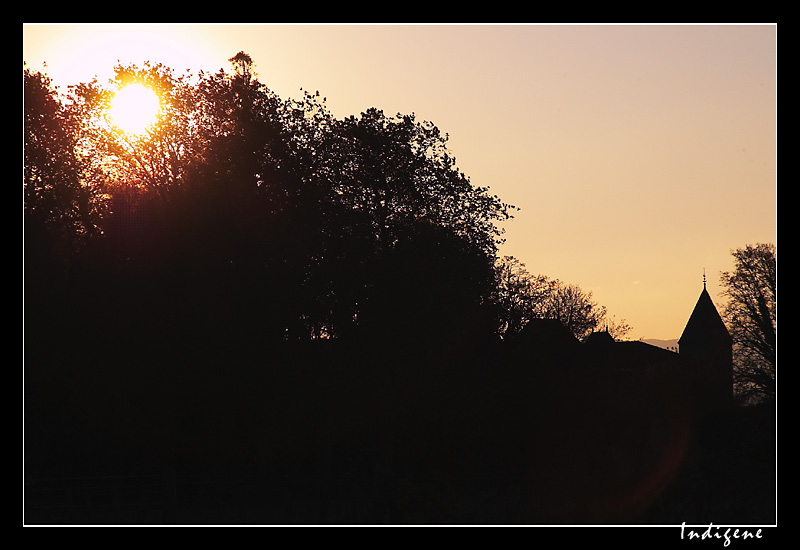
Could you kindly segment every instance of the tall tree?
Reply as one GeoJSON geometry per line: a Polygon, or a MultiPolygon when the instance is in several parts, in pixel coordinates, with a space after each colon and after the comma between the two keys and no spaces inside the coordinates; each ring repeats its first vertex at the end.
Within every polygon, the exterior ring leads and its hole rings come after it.
{"type": "MultiPolygon", "coordinates": [[[[378,264],[395,256],[394,251],[416,241],[420,251],[429,246],[429,239],[458,243],[469,257],[476,249],[492,264],[502,232],[496,223],[509,218],[511,207],[488,193],[487,189],[474,187],[455,167],[455,159],[447,152],[446,137],[433,124],[417,122],[412,114],[387,117],[381,110],[371,109],[357,117],[335,120],[326,111],[317,94],[306,94],[303,101],[287,104],[283,119],[290,132],[291,140],[285,142],[285,156],[279,159],[282,166],[292,167],[293,177],[285,180],[295,182],[294,201],[296,212],[303,214],[302,232],[314,236],[307,248],[312,251],[309,283],[325,291],[309,294],[324,296],[344,312],[333,315],[339,319],[364,319],[367,309],[374,312],[380,292],[374,287],[382,269],[378,264]]],[[[464,273],[465,279],[484,275],[464,273]]]]}
{"type": "Polygon", "coordinates": [[[80,297],[78,288],[87,282],[80,274],[81,260],[86,251],[102,233],[107,210],[107,202],[101,179],[86,161],[80,137],[81,118],[66,104],[47,76],[24,67],[24,107],[23,228],[24,242],[23,257],[24,327],[27,357],[50,353],[55,357],[77,341],[87,344],[92,340],[75,327],[85,327],[83,313],[89,309],[87,302],[80,297]]]}
{"type": "Polygon", "coordinates": [[[104,208],[104,203],[98,181],[94,179],[80,155],[78,133],[79,119],[63,105],[49,78],[24,67],[24,164],[23,175],[25,228],[27,242],[32,253],[38,246],[53,251],[54,247],[60,249],[62,254],[70,254],[78,244],[97,231],[104,208]]]}
{"type": "Polygon", "coordinates": [[[392,243],[393,227],[409,219],[425,219],[437,225],[448,227],[494,257],[503,232],[498,223],[509,219],[514,207],[504,203],[495,195],[490,195],[487,188],[472,185],[468,177],[457,169],[456,160],[447,149],[448,136],[430,122],[417,122],[413,114],[389,117],[374,107],[361,114],[360,118],[350,117],[338,122],[333,129],[332,140],[327,145],[329,163],[326,167],[328,174],[341,174],[336,180],[335,189],[342,201],[369,214],[376,237],[387,243],[392,243]]]}
{"type": "MultiPolygon", "coordinates": [[[[105,228],[103,259],[115,255],[121,271],[141,270],[129,279],[153,288],[172,288],[145,297],[174,304],[190,325],[202,317],[191,312],[203,309],[219,323],[249,323],[257,334],[265,323],[271,327],[266,332],[300,338],[341,335],[372,318],[389,317],[393,276],[387,266],[394,262],[406,272],[419,294],[434,300],[426,286],[452,290],[451,303],[480,304],[489,298],[492,267],[502,235],[501,222],[511,217],[511,207],[461,174],[446,146],[447,138],[432,123],[416,121],[413,114],[388,117],[377,108],[339,121],[330,115],[318,94],[305,93],[302,99],[283,101],[258,81],[250,55],[240,52],[230,59],[234,71],[183,77],[160,65],[116,67],[117,75],[108,88],[94,81],[73,87],[69,109],[79,123],[80,158],[97,176],[112,199],[112,214],[105,228]],[[109,124],[104,116],[115,91],[132,82],[154,89],[161,98],[161,116],[144,134],[131,135],[109,124]],[[417,261],[424,257],[435,263],[437,249],[460,267],[460,274],[417,261]]],[[[403,304],[413,303],[413,289],[406,284],[403,304]]]]}
{"type": "Polygon", "coordinates": [[[723,309],[723,317],[733,340],[734,350],[734,374],[736,391],[745,400],[775,399],[776,390],[776,247],[772,244],[755,244],[732,251],[734,262],[734,272],[722,272],[720,280],[724,288],[723,293],[729,300],[723,309]]]}

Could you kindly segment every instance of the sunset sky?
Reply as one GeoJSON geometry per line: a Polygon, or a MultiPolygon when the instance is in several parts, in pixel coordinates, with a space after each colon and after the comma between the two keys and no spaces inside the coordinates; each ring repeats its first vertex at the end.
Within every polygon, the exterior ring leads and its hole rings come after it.
{"type": "Polygon", "coordinates": [[[708,289],[719,309],[719,272],[733,269],[730,250],[759,242],[777,243],[776,109],[777,29],[775,25],[52,25],[23,25],[23,59],[30,68],[44,71],[60,86],[112,77],[114,63],[160,62],[178,71],[230,69],[228,58],[243,50],[252,57],[259,80],[284,99],[301,96],[301,89],[320,92],[333,115],[340,119],[375,106],[389,115],[415,113],[418,120],[429,120],[450,136],[449,146],[460,168],[475,186],[490,186],[491,192],[521,209],[505,226],[507,242],[500,251],[525,263],[530,271],[579,285],[618,320],[625,319],[634,328],[629,338],[678,338],[702,289],[703,268],[708,273],[708,289]]]}

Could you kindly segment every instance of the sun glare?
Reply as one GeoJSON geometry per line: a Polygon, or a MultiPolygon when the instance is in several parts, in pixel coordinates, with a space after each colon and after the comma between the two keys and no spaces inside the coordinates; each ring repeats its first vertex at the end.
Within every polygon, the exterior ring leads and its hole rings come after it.
{"type": "Polygon", "coordinates": [[[156,121],[160,105],[158,95],[151,89],[139,84],[131,84],[118,91],[113,97],[109,112],[109,116],[112,124],[125,132],[138,135],[143,133],[146,129],[156,121]]]}

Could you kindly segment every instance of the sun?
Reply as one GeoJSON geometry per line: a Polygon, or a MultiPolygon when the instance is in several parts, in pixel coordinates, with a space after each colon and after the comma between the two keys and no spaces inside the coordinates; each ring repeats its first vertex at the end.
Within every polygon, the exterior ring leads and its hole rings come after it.
{"type": "Polygon", "coordinates": [[[155,91],[141,84],[131,84],[117,91],[112,99],[108,115],[111,122],[114,126],[127,133],[138,135],[142,134],[156,121],[160,108],[160,100],[155,91]]]}

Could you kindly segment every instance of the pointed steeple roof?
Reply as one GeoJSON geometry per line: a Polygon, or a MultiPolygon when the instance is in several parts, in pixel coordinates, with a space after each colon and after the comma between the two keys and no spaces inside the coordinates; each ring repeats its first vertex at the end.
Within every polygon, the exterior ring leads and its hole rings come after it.
{"type": "Polygon", "coordinates": [[[699,298],[683,332],[679,340],[679,344],[683,345],[706,342],[712,339],[724,338],[726,340],[730,340],[730,336],[725,325],[714,304],[706,288],[705,279],[704,274],[704,286],[699,298]]]}

